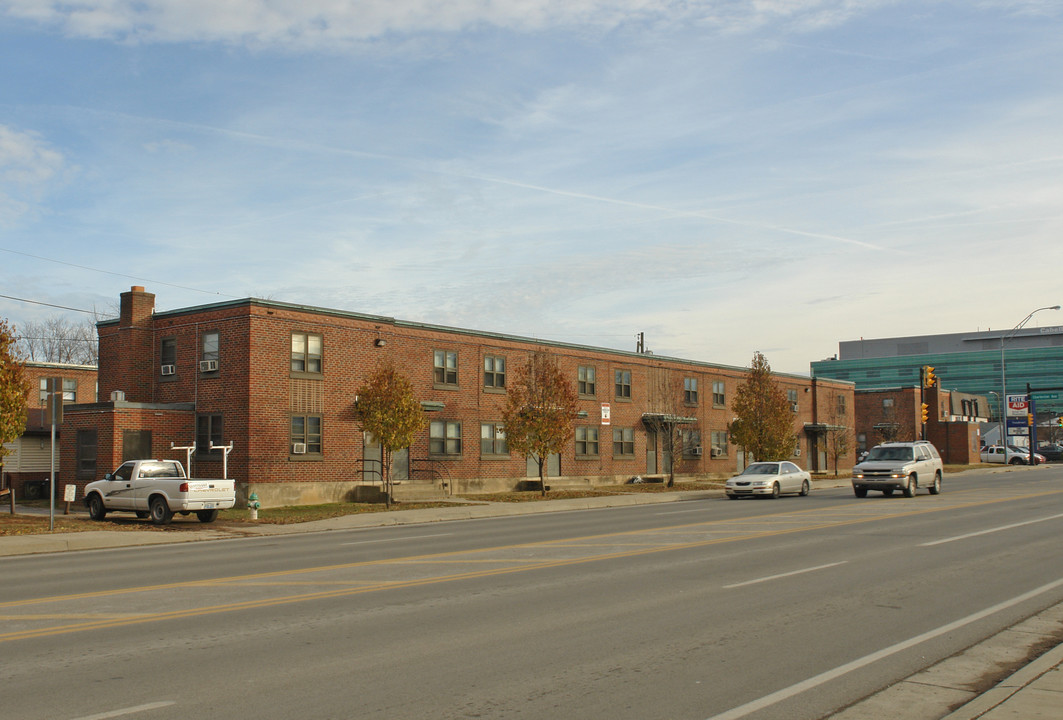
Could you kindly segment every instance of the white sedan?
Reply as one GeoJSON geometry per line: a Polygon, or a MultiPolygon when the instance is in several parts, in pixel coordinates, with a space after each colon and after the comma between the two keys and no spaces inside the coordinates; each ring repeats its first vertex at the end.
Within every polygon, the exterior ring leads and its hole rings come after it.
{"type": "Polygon", "coordinates": [[[781,494],[790,493],[806,496],[811,492],[811,474],[789,461],[779,461],[777,462],[756,462],[751,464],[739,475],[733,477],[726,482],[725,491],[729,500],[745,496],[761,496],[777,498],[781,494]]]}

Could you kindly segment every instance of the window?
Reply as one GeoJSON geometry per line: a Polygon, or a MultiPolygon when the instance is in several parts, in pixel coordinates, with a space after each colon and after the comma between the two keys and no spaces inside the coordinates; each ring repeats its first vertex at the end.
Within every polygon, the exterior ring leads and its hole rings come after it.
{"type": "Polygon", "coordinates": [[[203,414],[197,416],[196,441],[196,455],[202,457],[221,457],[222,450],[210,450],[211,444],[218,447],[224,444],[222,418],[221,414],[203,414]]]}
{"type": "Polygon", "coordinates": [[[798,394],[796,390],[787,390],[787,397],[790,403],[792,412],[797,412],[799,407],[798,404],[798,394]]]}
{"type": "Polygon", "coordinates": [[[505,358],[497,356],[485,356],[484,361],[484,388],[505,388],[505,358]]]}
{"type": "Polygon", "coordinates": [[[885,410],[887,408],[891,408],[894,406],[894,402],[893,398],[884,398],[882,401],[882,406],[885,410]]]}
{"type": "Polygon", "coordinates": [[[631,399],[631,371],[627,370],[615,370],[615,396],[619,399],[631,399]]]}
{"type": "Polygon", "coordinates": [[[160,371],[165,375],[174,375],[175,373],[177,351],[176,338],[170,337],[161,339],[160,356],[160,365],[163,369],[160,371]]]}
{"type": "Polygon", "coordinates": [[[684,378],[684,402],[687,404],[692,404],[696,405],[698,402],[698,382],[696,378],[684,378]]]}
{"type": "Polygon", "coordinates": [[[291,446],[292,454],[303,454],[320,455],[322,451],[322,417],[318,415],[292,415],[291,420],[291,446]],[[296,447],[304,452],[295,453],[296,447]]]}
{"type": "Polygon", "coordinates": [[[451,421],[431,421],[429,428],[429,451],[430,455],[457,456],[462,454],[462,443],[461,422],[451,421]]]}
{"type": "Polygon", "coordinates": [[[680,435],[682,446],[682,457],[689,459],[698,458],[701,454],[701,445],[700,432],[696,430],[682,430],[680,435]]]}
{"type": "Polygon", "coordinates": [[[631,428],[613,428],[613,453],[614,457],[634,457],[634,430],[631,428]]]}
{"type": "Polygon", "coordinates": [[[481,426],[481,455],[508,455],[508,449],[502,424],[492,423],[483,423],[481,426]]]}
{"type": "Polygon", "coordinates": [[[725,395],[725,383],[722,381],[713,381],[713,402],[714,406],[725,406],[726,402],[725,395]]]}
{"type": "Polygon", "coordinates": [[[846,412],[846,396],[839,394],[836,397],[836,410],[839,415],[844,415],[846,412]]]}
{"type": "Polygon", "coordinates": [[[726,457],[728,454],[728,437],[726,431],[712,431],[710,436],[711,442],[711,457],[726,457]]]}
{"type": "Polygon", "coordinates": [[[580,426],[575,429],[575,451],[577,456],[597,456],[599,453],[599,429],[596,427],[580,426]]]}
{"type": "Polygon", "coordinates": [[[206,332],[201,336],[202,348],[199,367],[201,372],[213,372],[218,369],[219,355],[219,334],[216,330],[210,332],[206,332]]]}
{"type": "MultiPolygon", "coordinates": [[[[64,403],[72,403],[76,402],[77,394],[77,381],[73,378],[62,378],[62,398],[64,403]]],[[[39,383],[39,397],[41,406],[46,406],[48,399],[48,382],[50,378],[40,378],[39,383]]]]}
{"type": "Polygon", "coordinates": [[[321,334],[299,333],[293,333],[291,337],[291,371],[321,374],[322,370],[323,338],[321,334]]]}
{"type": "Polygon", "coordinates": [[[97,431],[93,429],[77,430],[76,441],[76,463],[78,480],[91,480],[96,479],[97,469],[97,431]]]}
{"type": "Polygon", "coordinates": [[[434,383],[438,386],[442,385],[447,386],[456,386],[458,382],[457,369],[457,353],[448,351],[436,350],[434,353],[434,383]]]}
{"type": "Polygon", "coordinates": [[[594,366],[579,366],[577,372],[578,388],[578,394],[582,396],[594,396],[596,393],[596,371],[594,366]]]}

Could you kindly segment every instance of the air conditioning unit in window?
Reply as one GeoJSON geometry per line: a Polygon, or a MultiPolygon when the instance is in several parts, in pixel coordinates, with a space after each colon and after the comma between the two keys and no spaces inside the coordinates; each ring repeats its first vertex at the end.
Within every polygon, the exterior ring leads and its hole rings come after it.
{"type": "Polygon", "coordinates": [[[702,448],[700,447],[695,447],[691,449],[691,455],[696,457],[700,457],[702,454],[702,448]]]}
{"type": "Polygon", "coordinates": [[[800,410],[799,409],[798,403],[792,403],[791,406],[792,412],[796,413],[800,410]]]}
{"type": "Polygon", "coordinates": [[[292,454],[306,454],[306,443],[292,443],[292,454]]]}
{"type": "Polygon", "coordinates": [[[166,376],[175,375],[175,365],[171,364],[165,364],[160,366],[160,371],[161,375],[166,376]]]}
{"type": "Polygon", "coordinates": [[[800,456],[801,454],[801,450],[800,448],[796,448],[794,451],[793,455],[796,457],[800,456]]]}
{"type": "Polygon", "coordinates": [[[718,448],[713,448],[711,451],[711,457],[713,458],[717,458],[722,456],[723,454],[722,450],[718,448]]]}
{"type": "Polygon", "coordinates": [[[204,360],[199,362],[199,368],[200,372],[212,372],[218,370],[218,360],[204,360]]]}

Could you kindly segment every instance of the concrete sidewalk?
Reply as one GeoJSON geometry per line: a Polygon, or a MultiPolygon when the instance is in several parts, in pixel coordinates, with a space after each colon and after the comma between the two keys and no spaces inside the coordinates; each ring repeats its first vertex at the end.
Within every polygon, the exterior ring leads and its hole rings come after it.
{"type": "MultiPolygon", "coordinates": [[[[1059,605],[1004,631],[982,643],[898,683],[832,716],[836,720],[1063,720],[1063,605],[1059,605]],[[993,684],[1002,667],[1020,668],[1008,677],[993,684]]],[[[434,508],[358,514],[290,525],[242,524],[202,525],[197,522],[178,522],[163,531],[131,529],[0,537],[0,557],[278,535],[498,517],[675,502],[696,502],[719,498],[720,490],[655,493],[511,503],[477,503],[434,508]]]]}

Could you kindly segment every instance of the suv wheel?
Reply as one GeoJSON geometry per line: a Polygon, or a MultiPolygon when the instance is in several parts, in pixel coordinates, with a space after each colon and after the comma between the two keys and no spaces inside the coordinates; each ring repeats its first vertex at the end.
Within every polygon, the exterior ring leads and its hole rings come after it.
{"type": "Polygon", "coordinates": [[[908,477],[908,482],[904,489],[903,493],[905,497],[910,498],[915,496],[917,487],[917,482],[914,474],[908,477]]]}
{"type": "Polygon", "coordinates": [[[940,473],[936,473],[934,481],[932,485],[929,489],[930,495],[935,495],[939,494],[941,490],[942,479],[940,473]]]}

